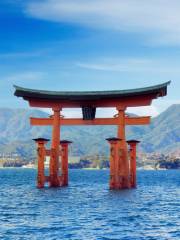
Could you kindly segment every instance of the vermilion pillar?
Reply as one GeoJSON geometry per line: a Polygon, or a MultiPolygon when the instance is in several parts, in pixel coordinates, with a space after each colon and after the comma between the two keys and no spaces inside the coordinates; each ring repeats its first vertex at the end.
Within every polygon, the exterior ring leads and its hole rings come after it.
{"type": "Polygon", "coordinates": [[[130,140],[126,142],[129,144],[130,148],[130,173],[131,183],[131,187],[135,188],[136,186],[136,150],[137,144],[141,141],[134,140],[130,140]]]}
{"type": "Polygon", "coordinates": [[[37,139],[32,139],[36,142],[37,146],[38,163],[38,168],[37,183],[37,187],[39,188],[43,188],[44,186],[45,181],[44,168],[44,164],[46,153],[45,144],[50,140],[43,138],[35,138],[37,139]]]}
{"type": "Polygon", "coordinates": [[[129,169],[128,152],[126,140],[125,133],[125,108],[123,107],[117,107],[118,113],[118,118],[119,122],[118,127],[118,132],[117,136],[122,140],[119,143],[119,149],[121,161],[121,170],[123,178],[122,181],[122,188],[130,188],[130,176],[129,169]]]}
{"type": "Polygon", "coordinates": [[[52,133],[52,140],[51,149],[50,166],[50,183],[49,181],[50,187],[56,187],[60,186],[59,169],[59,158],[60,148],[59,144],[60,140],[60,108],[54,108],[53,111],[54,113],[52,117],[53,118],[52,133]]]}
{"type": "Polygon", "coordinates": [[[64,186],[68,186],[68,147],[70,143],[72,143],[71,141],[63,140],[61,142],[60,140],[61,150],[61,163],[62,177],[62,181],[61,185],[64,186]]]}
{"type": "Polygon", "coordinates": [[[118,146],[121,139],[117,138],[109,138],[105,139],[110,143],[110,179],[109,186],[110,184],[110,189],[121,189],[123,188],[122,181],[123,183],[123,178],[121,170],[121,159],[119,153],[119,146],[118,146]]]}

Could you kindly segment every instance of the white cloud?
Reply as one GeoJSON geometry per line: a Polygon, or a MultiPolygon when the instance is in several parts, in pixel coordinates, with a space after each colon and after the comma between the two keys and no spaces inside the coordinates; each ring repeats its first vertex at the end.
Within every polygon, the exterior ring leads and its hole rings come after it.
{"type": "Polygon", "coordinates": [[[158,115],[166,110],[172,105],[175,104],[180,104],[180,100],[169,100],[162,98],[161,98],[157,100],[159,101],[153,101],[153,104],[151,106],[137,107],[131,107],[127,109],[128,112],[136,114],[140,116],[150,116],[154,117],[158,116],[158,115]]]}
{"type": "Polygon", "coordinates": [[[6,87],[10,85],[14,85],[23,84],[21,83],[26,84],[28,82],[30,83],[32,81],[36,82],[37,81],[42,80],[44,76],[44,73],[42,72],[38,72],[29,71],[25,72],[12,73],[9,75],[7,75],[1,78],[1,82],[0,83],[1,87],[6,87]]]}
{"type": "Polygon", "coordinates": [[[127,110],[127,112],[135,114],[139,116],[150,116],[154,117],[158,115],[160,113],[158,109],[153,105],[149,106],[137,107],[129,107],[127,110]]]}
{"type": "Polygon", "coordinates": [[[89,1],[87,0],[48,0],[44,1],[38,1],[28,4],[25,13],[33,17],[52,21],[74,23],[95,28],[109,29],[117,31],[133,32],[146,34],[146,41],[155,44],[180,44],[180,16],[179,12],[180,6],[180,1],[176,0],[153,0],[149,1],[135,0],[94,0],[89,1]]]}
{"type": "Polygon", "coordinates": [[[148,67],[151,62],[151,61],[145,59],[131,58],[122,58],[124,59],[117,58],[109,59],[105,58],[107,59],[97,59],[86,62],[77,62],[76,65],[77,66],[81,68],[91,69],[95,70],[104,71],[109,71],[126,72],[131,70],[136,71],[141,71],[146,68],[147,70],[147,65],[148,67]]]}
{"type": "Polygon", "coordinates": [[[170,59],[161,59],[156,58],[156,59],[140,58],[136,58],[128,57],[130,58],[125,57],[127,58],[101,58],[97,59],[87,60],[83,62],[77,62],[74,64],[78,67],[93,70],[103,71],[124,72],[138,72],[143,73],[141,72],[168,73],[180,73],[180,69],[178,64],[179,60],[176,61],[175,57],[171,62],[170,59]]]}
{"type": "Polygon", "coordinates": [[[157,100],[159,101],[154,101],[153,104],[159,112],[163,112],[164,111],[171,106],[175,104],[180,104],[180,99],[166,99],[162,98],[162,99],[157,100]]]}
{"type": "Polygon", "coordinates": [[[27,72],[17,73],[10,75],[5,78],[6,81],[17,82],[26,81],[30,81],[42,79],[44,75],[44,73],[40,72],[33,72],[29,71],[27,72]]]}

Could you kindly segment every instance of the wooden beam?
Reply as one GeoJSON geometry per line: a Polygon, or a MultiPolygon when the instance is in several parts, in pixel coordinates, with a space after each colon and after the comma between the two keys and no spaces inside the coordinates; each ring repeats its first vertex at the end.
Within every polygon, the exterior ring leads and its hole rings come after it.
{"type": "Polygon", "coordinates": [[[74,125],[116,125],[117,123],[116,119],[114,118],[97,118],[93,120],[89,120],[77,119],[79,118],[75,119],[75,118],[73,119],[62,119],[61,124],[64,125],[71,125],[69,126],[74,125]]]}
{"type": "MultiPolygon", "coordinates": [[[[84,120],[80,118],[70,118],[72,119],[61,118],[61,125],[67,126],[80,125],[119,125],[118,118],[97,118],[93,120],[84,120]]],[[[146,117],[126,117],[125,120],[125,124],[128,125],[145,125],[150,123],[150,117],[148,116],[144,116],[146,117]]],[[[45,126],[52,125],[53,119],[51,118],[30,118],[30,124],[34,126],[45,126]]]]}
{"type": "Polygon", "coordinates": [[[33,126],[45,126],[52,125],[53,120],[49,118],[50,119],[46,118],[32,118],[31,116],[30,120],[30,124],[33,126]]]}
{"type": "MultiPolygon", "coordinates": [[[[135,96],[113,99],[113,98],[101,100],[102,99],[92,100],[87,100],[83,101],[83,105],[86,106],[92,106],[97,108],[100,107],[118,107],[116,106],[130,107],[147,106],[151,105],[152,99],[153,99],[157,98],[157,94],[147,94],[149,95],[141,96],[135,96]]],[[[28,101],[30,106],[32,107],[51,108],[57,107],[66,108],[82,108],[82,101],[74,100],[57,100],[53,99],[53,100],[44,99],[40,99],[24,97],[25,98],[23,99],[28,101]]]]}
{"type": "Polygon", "coordinates": [[[128,125],[145,125],[150,124],[151,120],[151,117],[149,116],[145,116],[143,117],[125,117],[125,124],[128,125]]]}

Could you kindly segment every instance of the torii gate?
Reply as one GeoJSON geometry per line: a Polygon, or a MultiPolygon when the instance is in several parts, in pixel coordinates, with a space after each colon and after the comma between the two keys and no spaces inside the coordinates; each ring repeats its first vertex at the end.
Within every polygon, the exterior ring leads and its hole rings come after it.
{"type": "Polygon", "coordinates": [[[146,106],[151,105],[152,100],[167,95],[167,86],[171,83],[166,81],[166,83],[150,87],[127,90],[105,91],[79,92],[57,92],[22,88],[15,85],[15,96],[21,97],[28,102],[31,107],[51,108],[54,114],[49,118],[31,118],[30,121],[31,125],[38,125],[43,126],[52,125],[52,134],[51,149],[46,151],[44,145],[49,140],[40,138],[35,140],[38,144],[38,187],[43,187],[45,181],[48,181],[50,187],[56,187],[68,185],[68,171],[67,173],[68,156],[67,152],[69,141],[64,141],[60,142],[60,127],[64,125],[117,125],[118,127],[117,138],[106,139],[110,142],[111,147],[110,166],[110,189],[119,189],[135,187],[136,185],[136,169],[135,165],[136,159],[136,144],[139,142],[135,140],[127,141],[130,146],[130,162],[129,164],[128,149],[125,134],[125,125],[142,125],[150,123],[150,117],[130,117],[125,114],[126,107],[146,106]],[[96,110],[97,107],[115,107],[117,110],[117,114],[112,118],[95,118],[96,110]],[[63,108],[82,108],[83,118],[66,118],[62,117],[61,112],[63,108]],[[44,175],[44,161],[45,155],[50,155],[50,176],[46,177],[44,175]],[[59,157],[61,154],[61,167],[62,173],[59,177],[59,157]],[[60,145],[62,146],[60,152],[60,145]]]}

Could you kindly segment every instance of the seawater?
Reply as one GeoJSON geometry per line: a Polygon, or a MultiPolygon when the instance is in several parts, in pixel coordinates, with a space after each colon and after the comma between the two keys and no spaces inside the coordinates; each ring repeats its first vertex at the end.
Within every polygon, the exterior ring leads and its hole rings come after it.
{"type": "Polygon", "coordinates": [[[36,170],[28,169],[0,169],[0,239],[7,240],[31,239],[32,240],[38,239],[51,240],[59,239],[78,240],[110,240],[108,239],[139,240],[150,240],[180,239],[180,171],[171,170],[167,171],[138,171],[138,188],[132,190],[112,191],[108,190],[109,170],[70,170],[70,176],[69,187],[63,188],[45,188],[40,190],[35,188],[36,170]]]}

